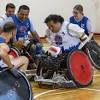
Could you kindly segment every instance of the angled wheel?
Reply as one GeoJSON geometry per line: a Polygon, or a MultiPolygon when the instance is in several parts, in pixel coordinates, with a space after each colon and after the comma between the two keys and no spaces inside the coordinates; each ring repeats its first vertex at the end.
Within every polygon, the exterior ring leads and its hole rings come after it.
{"type": "Polygon", "coordinates": [[[31,85],[30,84],[25,75],[23,74],[19,71],[18,71],[20,75],[20,78],[13,77],[15,76],[8,70],[7,71],[0,73],[0,89],[1,93],[0,96],[0,100],[33,100],[32,91],[31,85]]]}
{"type": "Polygon", "coordinates": [[[92,82],[93,77],[92,72],[92,66],[90,61],[87,55],[83,52],[79,50],[76,50],[72,52],[70,54],[69,52],[67,63],[69,71],[70,77],[76,84],[78,87],[84,87],[90,85],[92,82]]]}
{"type": "Polygon", "coordinates": [[[92,50],[89,50],[87,47],[86,49],[87,55],[88,55],[92,63],[95,68],[100,70],[100,55],[98,55],[96,51],[92,50]]]}

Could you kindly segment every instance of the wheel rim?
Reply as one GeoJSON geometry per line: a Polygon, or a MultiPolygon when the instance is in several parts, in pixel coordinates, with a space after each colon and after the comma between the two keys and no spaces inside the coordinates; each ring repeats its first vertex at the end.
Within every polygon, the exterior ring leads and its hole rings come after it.
{"type": "Polygon", "coordinates": [[[88,85],[92,79],[92,66],[86,54],[81,51],[75,51],[73,52],[72,52],[69,58],[70,70],[72,76],[75,82],[76,82],[81,85],[88,85]]]}
{"type": "Polygon", "coordinates": [[[91,50],[89,51],[87,48],[87,52],[89,56],[89,57],[95,68],[100,69],[100,59],[99,61],[100,57],[98,57],[98,54],[97,54],[91,50]]]}

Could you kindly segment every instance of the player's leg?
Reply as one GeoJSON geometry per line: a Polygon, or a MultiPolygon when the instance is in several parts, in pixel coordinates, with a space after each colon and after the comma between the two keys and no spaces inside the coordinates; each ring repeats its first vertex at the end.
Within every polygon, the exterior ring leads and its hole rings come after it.
{"type": "Polygon", "coordinates": [[[12,64],[17,68],[23,72],[25,72],[25,70],[27,70],[28,65],[29,61],[27,57],[23,56],[21,56],[16,58],[15,58],[11,60],[12,64]]]}

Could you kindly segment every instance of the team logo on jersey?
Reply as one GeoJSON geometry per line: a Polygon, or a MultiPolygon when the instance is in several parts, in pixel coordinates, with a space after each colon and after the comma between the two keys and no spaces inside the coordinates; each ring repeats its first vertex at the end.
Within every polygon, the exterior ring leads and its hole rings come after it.
{"type": "Polygon", "coordinates": [[[81,24],[81,28],[83,28],[84,30],[85,25],[83,24],[81,24]]]}
{"type": "Polygon", "coordinates": [[[23,26],[20,26],[19,31],[22,32],[26,32],[27,31],[27,27],[23,26]]]}
{"type": "Polygon", "coordinates": [[[61,45],[62,44],[62,40],[63,40],[61,36],[60,35],[56,35],[55,38],[55,42],[57,45],[61,45]]]}

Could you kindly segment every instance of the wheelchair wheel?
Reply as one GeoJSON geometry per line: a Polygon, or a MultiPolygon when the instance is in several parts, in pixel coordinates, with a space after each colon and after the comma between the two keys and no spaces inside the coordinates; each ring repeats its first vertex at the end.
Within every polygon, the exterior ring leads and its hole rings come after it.
{"type": "Polygon", "coordinates": [[[76,50],[74,51],[70,53],[69,53],[67,61],[68,68],[70,76],[70,80],[71,79],[75,82],[78,87],[83,87],[87,86],[91,84],[93,79],[92,70],[92,66],[90,61],[87,55],[83,52],[79,50],[76,50]]]}
{"type": "Polygon", "coordinates": [[[98,56],[97,52],[93,50],[88,50],[90,49],[86,48],[87,55],[88,55],[92,63],[95,68],[100,70],[100,56],[98,56]]]}
{"type": "Polygon", "coordinates": [[[32,89],[30,84],[25,75],[23,74],[19,71],[18,71],[20,75],[20,78],[13,77],[15,76],[8,70],[7,70],[3,72],[1,70],[0,75],[0,100],[33,100],[32,89]]]}

